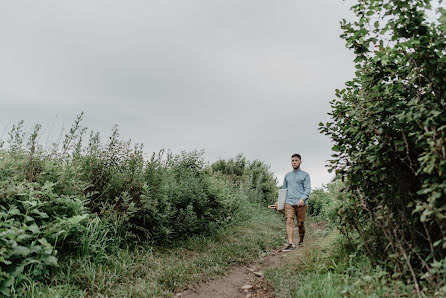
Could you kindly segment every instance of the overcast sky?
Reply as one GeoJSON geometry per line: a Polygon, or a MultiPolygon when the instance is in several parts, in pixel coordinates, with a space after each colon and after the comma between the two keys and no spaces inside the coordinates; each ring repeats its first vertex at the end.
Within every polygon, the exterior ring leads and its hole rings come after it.
{"type": "Polygon", "coordinates": [[[165,147],[177,153],[182,150],[205,149],[205,160],[210,162],[242,153],[250,160],[259,159],[269,164],[281,183],[285,173],[291,169],[290,157],[293,152],[302,154],[302,169],[310,173],[314,188],[330,181],[325,165],[331,154],[330,140],[317,132],[318,122],[328,120],[329,102],[334,96],[334,89],[341,89],[354,73],[353,55],[345,48],[338,22],[349,15],[348,4],[340,0],[281,0],[216,0],[72,1],[5,1],[0,1],[0,134],[22,118],[28,128],[37,123],[43,124],[43,133],[56,136],[62,127],[69,128],[78,112],[85,111],[85,125],[108,136],[114,123],[119,124],[122,137],[143,143],[147,154],[165,147]]]}

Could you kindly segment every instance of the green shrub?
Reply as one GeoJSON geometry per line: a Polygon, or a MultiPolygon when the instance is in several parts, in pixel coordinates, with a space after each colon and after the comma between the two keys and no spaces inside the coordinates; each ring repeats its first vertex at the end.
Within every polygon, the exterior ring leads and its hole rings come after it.
{"type": "Polygon", "coordinates": [[[346,191],[339,212],[345,233],[360,237],[374,262],[385,261],[395,274],[412,280],[420,296],[423,288],[438,290],[446,285],[443,267],[446,262],[446,238],[444,234],[446,226],[446,181],[443,176],[446,171],[446,85],[444,81],[446,74],[446,11],[443,6],[435,13],[432,9],[432,1],[424,0],[395,1],[387,0],[356,1],[352,8],[357,18],[352,22],[342,21],[343,38],[356,55],[356,77],[347,83],[345,89],[336,91],[336,99],[332,101],[331,122],[321,125],[321,132],[330,136],[334,144],[331,168],[346,179],[346,191]]]}
{"type": "Polygon", "coordinates": [[[146,244],[168,245],[195,235],[211,234],[233,222],[235,213],[242,207],[247,208],[247,204],[265,204],[274,200],[276,195],[275,182],[268,166],[259,161],[249,162],[239,155],[236,160],[222,161],[207,167],[200,151],[184,152],[177,154],[161,151],[147,160],[143,156],[142,145],[132,145],[130,141],[121,140],[116,125],[106,145],[102,143],[99,134],[91,132],[88,140],[83,139],[87,129],[80,124],[84,114],[80,114],[60,145],[54,144],[51,151],[37,144],[39,125],[29,134],[23,131],[23,120],[14,126],[9,134],[7,149],[0,150],[0,289],[2,295],[16,295],[23,286],[45,281],[60,264],[74,257],[82,258],[91,262],[107,262],[109,256],[121,248],[134,248],[146,244]]]}
{"type": "Polygon", "coordinates": [[[220,160],[211,165],[211,171],[214,173],[219,173],[225,175],[235,185],[239,187],[249,194],[249,197],[252,202],[258,203],[264,206],[274,203],[277,197],[278,191],[276,187],[276,180],[270,170],[269,166],[262,162],[257,160],[251,162],[247,161],[243,155],[239,154],[234,159],[224,160],[220,160]]]}
{"type": "Polygon", "coordinates": [[[318,216],[323,217],[323,212],[324,206],[328,204],[329,197],[326,191],[323,188],[313,189],[312,191],[309,198],[308,203],[308,214],[315,217],[318,216]]]}
{"type": "MultiPolygon", "coordinates": [[[[65,193],[66,187],[56,187],[61,181],[55,182],[39,179],[34,182],[28,181],[31,163],[28,154],[20,153],[17,146],[15,154],[8,154],[4,151],[0,153],[0,241],[1,245],[0,252],[0,290],[3,295],[9,295],[11,288],[14,284],[20,284],[22,278],[28,277],[36,280],[48,278],[51,267],[58,266],[57,250],[61,250],[65,253],[74,250],[73,245],[81,235],[83,220],[87,216],[84,204],[86,197],[82,192],[74,193],[72,189],[65,193]],[[71,221],[74,228],[68,230],[64,228],[71,221]]],[[[48,167],[52,168],[44,158],[33,161],[33,180],[37,174],[35,165],[39,163],[39,171],[43,171],[48,167]]],[[[63,177],[64,167],[53,171],[53,180],[57,181],[56,176],[63,177]]]]}
{"type": "MultiPolygon", "coordinates": [[[[204,166],[202,152],[196,151],[188,153],[184,152],[178,155],[168,154],[164,156],[162,151],[158,156],[153,155],[150,161],[144,162],[141,150],[136,147],[132,152],[129,148],[129,144],[112,139],[103,149],[97,148],[85,158],[81,157],[76,162],[84,172],[80,175],[89,185],[87,191],[93,194],[88,206],[92,212],[97,212],[100,216],[115,217],[117,221],[124,223],[120,226],[126,230],[120,232],[121,237],[128,238],[138,241],[147,241],[163,243],[179,239],[183,239],[195,234],[202,233],[206,234],[211,232],[230,215],[228,209],[223,206],[223,201],[228,201],[224,197],[227,193],[222,194],[216,193],[216,189],[211,190],[209,175],[204,166]],[[112,148],[113,153],[107,152],[112,148]]],[[[116,137],[118,133],[114,133],[112,137],[116,137]]]]}
{"type": "Polygon", "coordinates": [[[332,224],[336,224],[338,220],[338,216],[337,214],[339,207],[342,203],[343,199],[343,194],[342,189],[346,186],[339,180],[334,178],[334,180],[322,188],[313,189],[310,195],[308,203],[308,214],[320,220],[329,220],[332,224]]]}

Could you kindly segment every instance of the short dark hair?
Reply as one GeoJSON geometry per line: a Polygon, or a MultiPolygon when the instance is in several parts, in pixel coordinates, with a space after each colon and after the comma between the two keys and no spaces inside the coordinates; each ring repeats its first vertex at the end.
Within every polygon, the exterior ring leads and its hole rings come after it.
{"type": "Polygon", "coordinates": [[[296,153],[292,155],[291,158],[295,157],[299,158],[300,161],[301,159],[301,155],[300,154],[296,154],[296,153]]]}

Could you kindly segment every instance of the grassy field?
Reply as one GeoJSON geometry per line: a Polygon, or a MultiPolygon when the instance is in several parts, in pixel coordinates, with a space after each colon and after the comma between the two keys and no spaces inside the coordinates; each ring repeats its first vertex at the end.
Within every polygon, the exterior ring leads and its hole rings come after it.
{"type": "MultiPolygon", "coordinates": [[[[168,247],[156,246],[143,246],[117,250],[116,254],[96,259],[87,257],[71,260],[60,264],[60,269],[48,283],[42,284],[29,280],[23,290],[18,296],[35,297],[172,297],[175,292],[222,275],[232,266],[239,264],[246,264],[257,261],[274,249],[283,245],[285,230],[283,216],[265,208],[250,204],[243,204],[237,213],[233,225],[221,229],[212,236],[204,237],[196,236],[184,241],[179,241],[168,247]]],[[[345,241],[336,229],[332,229],[327,221],[317,217],[310,217],[307,221],[307,234],[304,248],[290,252],[281,261],[280,266],[265,269],[265,281],[274,288],[276,297],[411,297],[415,295],[414,288],[392,278],[382,267],[372,265],[367,257],[359,252],[353,254],[354,248],[344,246],[345,241]]]]}
{"type": "Polygon", "coordinates": [[[221,230],[212,237],[194,237],[186,241],[177,243],[171,247],[143,247],[133,250],[119,250],[116,255],[112,255],[100,262],[86,258],[73,260],[60,266],[67,266],[64,270],[56,274],[49,285],[42,285],[30,281],[23,295],[31,297],[65,297],[101,296],[116,297],[130,296],[135,297],[172,296],[175,291],[212,278],[223,273],[231,266],[235,264],[245,264],[259,259],[270,251],[283,243],[284,228],[283,217],[265,208],[256,207],[247,204],[240,209],[237,219],[233,226],[221,230]]]}
{"type": "Polygon", "coordinates": [[[276,297],[407,297],[415,296],[414,288],[396,280],[392,280],[388,273],[379,266],[375,267],[364,254],[348,253],[353,248],[342,246],[341,236],[337,230],[330,228],[327,222],[320,222],[310,219],[307,225],[306,239],[304,248],[293,251],[283,259],[279,267],[266,270],[265,275],[267,282],[275,288],[276,297]]]}

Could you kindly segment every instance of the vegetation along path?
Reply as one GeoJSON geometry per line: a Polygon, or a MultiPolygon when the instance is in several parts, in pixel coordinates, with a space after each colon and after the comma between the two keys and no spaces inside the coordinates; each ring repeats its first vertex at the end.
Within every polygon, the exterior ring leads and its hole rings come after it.
{"type": "MultiPolygon", "coordinates": [[[[300,259],[302,262],[309,256],[311,252],[320,250],[324,244],[323,237],[325,231],[326,223],[312,221],[308,223],[307,234],[307,238],[305,242],[305,246],[290,252],[283,252],[282,249],[277,249],[258,261],[247,265],[239,265],[232,268],[223,276],[201,284],[189,289],[175,293],[177,297],[187,298],[212,297],[276,297],[275,292],[273,287],[265,277],[268,272],[278,267],[282,264],[288,264],[292,260],[300,259]]],[[[298,235],[297,228],[294,235],[298,235]]]]}

